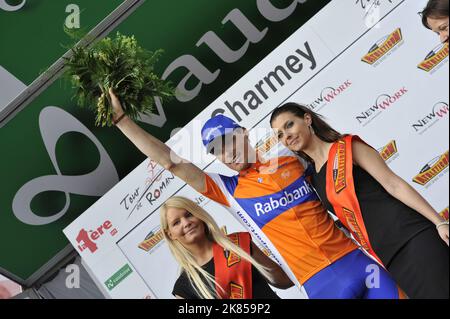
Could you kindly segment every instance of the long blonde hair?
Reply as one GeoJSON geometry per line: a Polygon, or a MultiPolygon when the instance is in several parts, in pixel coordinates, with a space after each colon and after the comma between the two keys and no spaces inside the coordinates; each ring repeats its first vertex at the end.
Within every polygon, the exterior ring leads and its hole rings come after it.
{"type": "MultiPolygon", "coordinates": [[[[168,234],[168,229],[167,212],[169,208],[184,209],[200,220],[205,224],[205,233],[209,240],[218,244],[225,249],[234,253],[250,263],[265,277],[269,280],[272,278],[268,268],[263,266],[241,248],[233,243],[226,237],[212,217],[201,207],[189,199],[182,197],[173,197],[162,204],[160,215],[160,221],[164,236],[167,243],[172,254],[186,274],[192,286],[197,294],[205,299],[210,299],[219,298],[216,292],[216,283],[215,278],[202,268],[197,262],[194,256],[179,241],[171,240],[168,234]],[[206,279],[207,284],[203,281],[201,277],[206,279]]],[[[218,288],[224,290],[221,286],[218,288]]]]}

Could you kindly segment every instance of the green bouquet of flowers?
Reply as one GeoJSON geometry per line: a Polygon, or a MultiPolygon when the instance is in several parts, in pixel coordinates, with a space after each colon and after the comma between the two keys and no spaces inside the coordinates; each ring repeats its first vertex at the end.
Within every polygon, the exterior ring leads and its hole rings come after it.
{"type": "Polygon", "coordinates": [[[100,126],[111,126],[113,122],[113,112],[108,92],[111,87],[121,101],[125,113],[133,120],[138,119],[140,113],[152,114],[155,104],[154,97],[158,97],[165,101],[169,100],[176,94],[171,84],[163,80],[154,73],[154,67],[162,53],[162,50],[151,52],[139,46],[134,36],[127,36],[117,33],[115,38],[105,38],[90,48],[75,46],[72,50],[72,56],[66,59],[65,65],[67,70],[66,74],[76,90],[75,98],[81,107],[87,107],[96,112],[96,118],[95,125],[100,126]]]}

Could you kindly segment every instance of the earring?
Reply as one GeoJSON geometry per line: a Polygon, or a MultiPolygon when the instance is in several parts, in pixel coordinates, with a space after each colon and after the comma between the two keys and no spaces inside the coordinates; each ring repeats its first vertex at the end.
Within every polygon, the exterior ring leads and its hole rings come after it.
{"type": "Polygon", "coordinates": [[[313,127],[312,126],[311,124],[309,127],[309,128],[312,135],[315,135],[315,132],[313,127]]]}

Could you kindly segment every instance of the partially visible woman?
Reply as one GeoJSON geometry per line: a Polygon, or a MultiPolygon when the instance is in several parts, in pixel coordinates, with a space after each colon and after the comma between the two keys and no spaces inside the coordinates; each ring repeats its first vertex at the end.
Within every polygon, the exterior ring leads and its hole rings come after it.
{"type": "Polygon", "coordinates": [[[430,0],[425,8],[421,13],[422,18],[422,22],[425,27],[433,31],[440,37],[440,42],[448,44],[449,40],[449,0],[430,0]]]}
{"type": "Polygon", "coordinates": [[[175,284],[172,295],[180,299],[279,299],[267,282],[278,288],[287,289],[294,285],[281,268],[261,251],[252,241],[249,233],[235,233],[228,236],[224,235],[210,215],[202,208],[187,198],[179,197],[172,197],[161,208],[160,220],[164,236],[171,252],[181,267],[182,272],[175,284]]]}
{"type": "Polygon", "coordinates": [[[392,172],[378,153],[356,136],[342,135],[331,127],[317,114],[305,106],[294,103],[288,103],[274,110],[271,120],[271,125],[277,133],[280,141],[286,146],[310,163],[309,173],[312,183],[326,208],[337,215],[362,246],[383,264],[410,298],[449,298],[449,223],[443,220],[423,197],[402,179],[392,172]]]}

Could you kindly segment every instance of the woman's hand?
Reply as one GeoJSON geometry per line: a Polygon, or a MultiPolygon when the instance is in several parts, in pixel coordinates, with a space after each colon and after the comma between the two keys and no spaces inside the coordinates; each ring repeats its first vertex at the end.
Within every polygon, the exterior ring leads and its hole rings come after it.
{"type": "Polygon", "coordinates": [[[113,110],[113,120],[114,122],[124,114],[124,112],[121,104],[118,98],[114,93],[112,88],[110,88],[109,91],[109,93],[113,110]]]}
{"type": "Polygon", "coordinates": [[[442,240],[448,245],[449,245],[449,225],[447,224],[448,225],[443,225],[438,227],[438,232],[442,240]]]}

